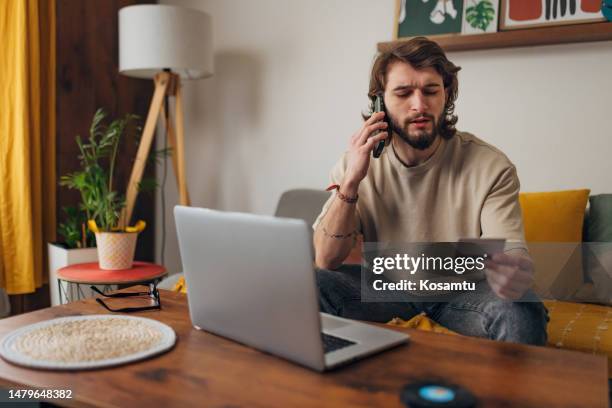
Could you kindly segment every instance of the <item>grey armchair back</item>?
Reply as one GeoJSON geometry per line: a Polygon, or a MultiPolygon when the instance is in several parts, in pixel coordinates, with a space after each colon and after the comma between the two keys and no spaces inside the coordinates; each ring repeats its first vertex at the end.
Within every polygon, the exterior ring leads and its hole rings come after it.
{"type": "Polygon", "coordinates": [[[312,189],[292,189],[283,193],[280,198],[276,209],[275,216],[282,217],[296,218],[305,220],[311,226],[321,211],[324,204],[330,196],[330,192],[312,189]]]}

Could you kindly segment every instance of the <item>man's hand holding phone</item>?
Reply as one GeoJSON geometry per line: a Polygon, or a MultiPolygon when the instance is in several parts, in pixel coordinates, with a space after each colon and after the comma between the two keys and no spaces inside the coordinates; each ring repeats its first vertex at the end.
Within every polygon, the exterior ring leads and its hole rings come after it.
{"type": "Polygon", "coordinates": [[[349,146],[348,159],[348,165],[344,180],[342,185],[343,193],[349,195],[353,196],[357,194],[358,186],[367,174],[373,149],[377,146],[379,142],[385,140],[388,136],[387,124],[384,120],[385,116],[385,112],[377,112],[373,114],[351,138],[349,146]]]}
{"type": "Polygon", "coordinates": [[[361,128],[351,137],[347,157],[347,168],[338,192],[339,200],[334,200],[321,224],[323,228],[317,228],[314,235],[315,257],[315,263],[320,268],[332,270],[338,268],[346,258],[354,244],[356,235],[356,203],[358,196],[358,190],[361,182],[367,175],[372,153],[377,144],[388,137],[387,129],[388,125],[384,120],[385,112],[372,113],[370,118],[364,122],[361,128]]]}

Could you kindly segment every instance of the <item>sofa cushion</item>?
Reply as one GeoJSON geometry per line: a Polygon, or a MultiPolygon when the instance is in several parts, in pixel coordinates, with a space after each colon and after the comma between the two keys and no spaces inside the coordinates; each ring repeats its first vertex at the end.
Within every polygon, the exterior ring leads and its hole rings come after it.
{"type": "Polygon", "coordinates": [[[607,356],[608,362],[609,374],[612,378],[612,307],[588,304],[556,301],[545,301],[544,303],[548,310],[550,319],[547,330],[549,346],[580,351],[607,356]]]}
{"type": "MultiPolygon", "coordinates": [[[[547,327],[547,333],[548,337],[547,346],[552,347],[579,351],[606,356],[608,358],[609,376],[612,377],[612,307],[556,301],[543,301],[549,312],[550,320],[547,327]]],[[[407,321],[398,318],[394,319],[387,324],[404,327],[447,334],[457,334],[432,320],[424,314],[419,314],[407,321]]]]}
{"type": "Polygon", "coordinates": [[[527,242],[581,242],[584,217],[587,202],[590,190],[584,189],[580,190],[573,190],[549,192],[527,193],[520,193],[519,199],[522,210],[525,230],[525,237],[527,242]]]}
{"type": "Polygon", "coordinates": [[[583,254],[585,261],[585,279],[588,283],[576,296],[579,301],[612,305],[612,194],[592,195],[589,199],[589,210],[585,220],[585,242],[583,246],[583,254]]]}
{"type": "Polygon", "coordinates": [[[519,198],[522,209],[526,240],[535,266],[535,278],[534,289],[541,297],[561,300],[571,300],[576,293],[584,286],[584,280],[581,245],[584,216],[589,193],[588,189],[578,190],[534,193],[520,193],[519,198]]]}
{"type": "Polygon", "coordinates": [[[586,231],[585,241],[592,242],[612,242],[612,194],[602,194],[598,195],[594,195],[589,198],[589,211],[586,220],[586,231]]]}

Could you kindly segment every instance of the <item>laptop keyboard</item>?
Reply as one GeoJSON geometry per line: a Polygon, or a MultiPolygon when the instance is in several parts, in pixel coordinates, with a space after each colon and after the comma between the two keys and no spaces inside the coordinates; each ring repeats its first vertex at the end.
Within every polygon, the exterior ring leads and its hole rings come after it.
{"type": "Polygon", "coordinates": [[[334,351],[356,344],[356,342],[351,341],[323,333],[321,333],[323,342],[324,352],[327,353],[334,351]]]}

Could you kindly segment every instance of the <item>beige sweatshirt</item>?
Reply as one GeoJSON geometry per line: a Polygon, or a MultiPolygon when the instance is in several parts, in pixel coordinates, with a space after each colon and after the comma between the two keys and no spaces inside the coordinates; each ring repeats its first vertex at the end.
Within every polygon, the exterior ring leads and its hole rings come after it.
{"type": "MultiPolygon", "coordinates": [[[[413,167],[407,167],[397,158],[392,145],[388,145],[379,159],[371,159],[367,175],[359,186],[359,199],[356,210],[358,231],[363,234],[364,242],[406,243],[411,242],[452,242],[464,238],[505,238],[508,243],[507,248],[525,247],[522,219],[518,196],[520,186],[515,167],[501,151],[468,133],[458,132],[451,140],[443,140],[433,155],[425,162],[413,167]]],[[[331,183],[341,184],[347,167],[347,154],[345,153],[331,171],[331,183]]],[[[326,214],[336,195],[332,194],[313,225],[315,229],[326,214]]]]}

